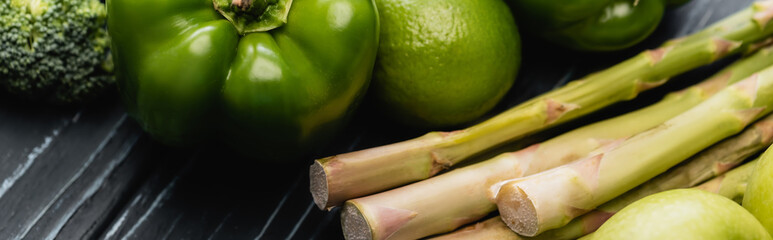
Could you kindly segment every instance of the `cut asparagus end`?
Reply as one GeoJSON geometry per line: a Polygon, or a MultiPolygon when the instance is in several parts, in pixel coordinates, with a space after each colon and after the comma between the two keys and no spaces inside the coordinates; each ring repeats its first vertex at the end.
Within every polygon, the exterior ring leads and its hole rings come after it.
{"type": "Polygon", "coordinates": [[[323,210],[328,208],[328,196],[327,175],[323,167],[320,162],[316,161],[310,167],[309,173],[310,179],[310,188],[313,199],[315,203],[319,208],[323,210]]]}
{"type": "Polygon", "coordinates": [[[327,196],[314,201],[324,209],[337,206],[350,199],[382,191],[411,182],[428,178],[449,167],[460,160],[458,158],[442,153],[443,141],[454,141],[459,137],[464,137],[464,131],[455,131],[453,132],[432,132],[417,138],[373,148],[346,153],[316,160],[313,165],[319,166],[309,168],[318,174],[324,171],[324,177],[311,178],[311,187],[317,186],[317,189],[310,189],[312,195],[327,196]],[[324,193],[313,193],[316,191],[324,191],[324,193]],[[397,159],[400,163],[396,164],[397,159]]]}
{"type": "Polygon", "coordinates": [[[341,215],[344,234],[347,239],[371,239],[380,240],[389,238],[403,228],[405,225],[416,217],[419,214],[411,210],[380,206],[372,206],[360,205],[358,202],[348,201],[344,204],[344,208],[341,215]]]}
{"type": "Polygon", "coordinates": [[[356,240],[365,239],[373,239],[373,235],[370,227],[366,219],[355,205],[350,203],[346,203],[343,208],[341,215],[341,222],[344,235],[346,239],[356,240]]]}
{"type": "Polygon", "coordinates": [[[502,216],[502,220],[507,224],[509,228],[521,235],[532,237],[538,234],[539,232],[538,214],[534,205],[525,192],[519,187],[504,187],[501,190],[497,199],[497,203],[499,211],[502,216]]]}

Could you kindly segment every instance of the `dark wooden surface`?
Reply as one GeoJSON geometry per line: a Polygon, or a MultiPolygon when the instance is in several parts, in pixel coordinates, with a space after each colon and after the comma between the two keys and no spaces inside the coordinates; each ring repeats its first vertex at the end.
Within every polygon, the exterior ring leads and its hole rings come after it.
{"type": "MultiPolygon", "coordinates": [[[[0,93],[0,239],[342,239],[337,208],[329,212],[320,211],[313,205],[308,189],[307,169],[313,158],[385,144],[418,136],[425,131],[406,129],[383,120],[366,102],[343,134],[329,146],[297,163],[281,165],[265,164],[233,155],[225,148],[211,145],[188,149],[175,149],[153,142],[125,113],[114,93],[91,105],[65,108],[24,103],[0,93]]],[[[505,99],[491,114],[495,114],[528,98],[594,71],[607,67],[644,49],[655,47],[666,39],[691,33],[748,5],[750,0],[693,0],[689,4],[668,11],[662,24],[651,38],[629,50],[613,53],[593,54],[570,52],[524,37],[524,63],[517,82],[505,99]]],[[[585,123],[611,116],[653,102],[669,90],[678,89],[706,77],[729,61],[723,61],[677,77],[662,88],[648,92],[630,102],[615,105],[601,112],[527,139],[533,141],[551,136],[585,123]]]]}

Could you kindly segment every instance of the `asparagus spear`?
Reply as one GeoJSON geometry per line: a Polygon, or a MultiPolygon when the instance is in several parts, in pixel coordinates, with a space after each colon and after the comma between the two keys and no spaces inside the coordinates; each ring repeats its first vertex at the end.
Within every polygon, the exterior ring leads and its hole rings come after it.
{"type": "MultiPolygon", "coordinates": [[[[528,237],[522,237],[511,231],[498,215],[484,221],[448,234],[436,237],[435,240],[472,239],[511,239],[515,240],[536,239],[575,239],[594,231],[599,227],[613,214],[635,201],[648,195],[667,190],[686,187],[686,185],[676,186],[670,182],[672,176],[677,182],[694,184],[700,177],[688,180],[678,175],[681,173],[690,176],[705,176],[705,174],[690,174],[690,169],[684,167],[674,168],[641,186],[664,184],[668,185],[661,187],[640,187],[625,194],[639,197],[619,197],[601,206],[596,210],[574,220],[569,224],[563,227],[549,231],[532,238],[528,237]]],[[[738,202],[743,196],[748,180],[758,160],[754,160],[701,184],[694,188],[718,194],[738,202]]],[[[710,164],[716,167],[712,172],[717,173],[726,168],[719,162],[714,162],[710,164]]],[[[693,165],[694,159],[687,165],[693,165]]],[[[707,170],[704,166],[698,169],[707,170]]]]}
{"type": "Polygon", "coordinates": [[[585,155],[605,144],[613,146],[615,142],[656,126],[696,105],[721,89],[773,64],[772,48],[766,48],[729,66],[702,83],[684,90],[672,93],[656,104],[634,112],[586,126],[517,152],[502,154],[492,159],[446,173],[437,177],[381,193],[348,201],[342,216],[345,234],[351,238],[358,236],[365,238],[382,239],[389,235],[392,239],[408,238],[416,238],[449,231],[480,218],[495,210],[496,206],[488,200],[487,186],[499,181],[529,175],[568,163],[585,155]],[[393,209],[392,213],[404,215],[401,221],[395,221],[392,215],[381,215],[383,209],[393,209]],[[354,226],[355,223],[367,224],[367,227],[354,226]],[[436,207],[439,202],[443,202],[443,208],[436,207]],[[450,203],[446,199],[455,199],[450,203]]]}
{"type": "Polygon", "coordinates": [[[383,146],[320,159],[310,166],[310,187],[315,203],[322,209],[328,209],[346,200],[428,178],[449,167],[480,152],[546,128],[580,117],[617,102],[634,98],[640,92],[661,85],[673,76],[737,52],[773,33],[773,24],[767,24],[773,14],[773,3],[760,1],[751,7],[713,25],[692,37],[652,50],[648,50],[608,69],[585,77],[523,103],[484,122],[462,130],[447,132],[432,132],[418,138],[383,146]]]}
{"type": "Polygon", "coordinates": [[[518,240],[525,239],[509,229],[499,216],[495,216],[493,217],[470,226],[462,228],[456,231],[446,234],[431,238],[431,240],[454,240],[477,239],[487,239],[510,240],[518,240]]]}
{"type": "Polygon", "coordinates": [[[759,159],[755,159],[720,176],[703,183],[694,188],[721,195],[737,202],[737,203],[741,203],[746,191],[747,186],[755,167],[759,161],[759,159]]]}
{"type": "MultiPolygon", "coordinates": [[[[573,220],[563,227],[547,231],[535,237],[535,239],[575,239],[594,231],[611,216],[626,206],[646,196],[662,191],[679,188],[694,187],[700,183],[724,173],[733,168],[750,156],[768,147],[773,141],[773,115],[769,115],[738,135],[724,140],[694,156],[684,163],[662,174],[589,212],[573,220]]],[[[736,196],[727,196],[731,199],[736,196]]]]}
{"type": "Polygon", "coordinates": [[[773,67],[765,70],[731,86],[723,90],[704,102],[657,127],[632,137],[613,150],[585,158],[569,164],[530,176],[509,181],[503,185],[495,197],[502,218],[509,227],[521,235],[534,236],[547,230],[557,228],[566,224],[572,219],[625,192],[673,166],[690,156],[724,138],[739,132],[749,123],[773,109],[773,67]]]}

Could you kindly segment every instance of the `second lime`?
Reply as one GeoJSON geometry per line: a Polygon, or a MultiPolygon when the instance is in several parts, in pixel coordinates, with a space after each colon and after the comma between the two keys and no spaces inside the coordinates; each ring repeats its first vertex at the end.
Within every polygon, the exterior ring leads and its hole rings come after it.
{"type": "Polygon", "coordinates": [[[429,128],[447,127],[467,123],[479,117],[494,107],[510,88],[515,80],[520,63],[520,40],[515,21],[507,5],[500,0],[376,0],[381,22],[380,44],[370,93],[389,116],[408,125],[429,128]]]}

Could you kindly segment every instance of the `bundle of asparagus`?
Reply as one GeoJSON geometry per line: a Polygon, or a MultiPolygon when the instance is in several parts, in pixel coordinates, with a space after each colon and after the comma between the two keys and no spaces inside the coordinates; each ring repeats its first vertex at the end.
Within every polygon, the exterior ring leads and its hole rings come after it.
{"type": "Polygon", "coordinates": [[[773,67],[767,69],[721,91],[706,101],[657,127],[630,138],[611,151],[587,157],[569,164],[530,176],[508,181],[501,186],[494,197],[503,220],[512,229],[523,236],[534,236],[545,231],[566,225],[570,220],[589,211],[657,175],[690,156],[724,138],[737,133],[751,122],[773,110],[773,67]]]}
{"type": "Polygon", "coordinates": [[[676,190],[655,194],[639,200],[623,209],[612,217],[595,232],[580,239],[619,239],[623,238],[638,239],[681,239],[685,238],[704,239],[771,239],[772,222],[770,217],[773,210],[770,203],[773,199],[769,180],[773,179],[772,157],[770,147],[753,166],[749,164],[730,173],[742,172],[735,175],[729,173],[723,178],[704,183],[697,188],[719,194],[706,194],[696,190],[676,190]],[[736,203],[721,198],[719,193],[736,201],[736,203]],[[744,208],[739,207],[738,201],[743,201],[744,208]]]}
{"type": "MultiPolygon", "coordinates": [[[[344,208],[342,218],[345,234],[350,238],[359,237],[382,239],[388,236],[394,239],[423,237],[452,230],[460,226],[481,218],[497,208],[488,198],[486,186],[499,181],[512,178],[526,176],[571,162],[616,139],[623,139],[656,126],[701,102],[727,85],[734,83],[768,66],[773,65],[773,56],[769,47],[729,66],[705,81],[687,89],[670,94],[660,102],[646,108],[614,118],[586,126],[517,152],[503,154],[489,160],[449,172],[433,178],[381,193],[348,201],[344,208]],[[438,207],[438,203],[442,203],[442,207],[438,207]]],[[[766,121],[759,123],[741,139],[733,141],[734,145],[723,147],[724,152],[712,151],[707,159],[734,154],[738,157],[747,155],[739,152],[746,148],[759,150],[770,143],[773,132],[773,123],[766,121]]],[[[727,167],[734,166],[728,159],[727,167]]]]}
{"type": "Polygon", "coordinates": [[[671,41],[657,49],[644,52],[606,70],[596,73],[523,103],[484,122],[466,129],[450,132],[433,132],[418,138],[380,147],[343,154],[318,160],[310,167],[311,191],[317,205],[323,209],[335,206],[346,200],[428,178],[452,165],[490,148],[552,126],[580,117],[616,102],[633,98],[640,92],[665,83],[670,77],[745,49],[755,42],[760,41],[773,32],[773,27],[767,23],[773,16],[773,2],[759,2],[751,7],[721,21],[700,32],[684,38],[671,41]]]}
{"type": "MultiPolygon", "coordinates": [[[[523,237],[510,230],[504,222],[497,216],[451,233],[432,238],[434,240],[475,239],[510,239],[514,240],[529,239],[576,239],[589,233],[601,226],[609,216],[605,218],[581,217],[582,221],[574,221],[566,226],[541,234],[536,237],[523,237]],[[590,232],[584,228],[592,229],[590,232]],[[557,234],[560,230],[561,234],[557,234]]],[[[713,178],[693,188],[718,194],[738,202],[742,199],[749,179],[758,160],[753,160],[728,172],[713,178]]],[[[643,197],[663,191],[672,189],[690,187],[686,185],[669,184],[674,176],[676,181],[682,183],[694,182],[701,178],[693,178],[685,179],[680,175],[686,168],[674,168],[641,186],[659,186],[664,183],[674,188],[664,187],[640,187],[626,194],[626,196],[637,196],[636,199],[622,196],[602,206],[597,210],[588,214],[592,214],[597,211],[605,211],[610,210],[615,212],[643,197]]],[[[702,169],[708,169],[691,161],[688,165],[692,165],[702,169]]],[[[689,176],[701,176],[705,173],[689,176]]]]}
{"type": "MultiPolygon", "coordinates": [[[[677,166],[641,185],[583,215],[573,220],[563,227],[547,231],[535,237],[535,239],[575,239],[594,231],[611,216],[626,206],[642,198],[652,194],[672,189],[693,187],[711,178],[722,174],[736,166],[749,157],[765,149],[773,143],[773,115],[769,115],[738,135],[727,139],[713,146],[690,158],[681,165],[677,166]]],[[[704,185],[700,188],[709,191],[719,191],[718,187],[723,187],[722,191],[728,191],[724,186],[704,185]]],[[[738,195],[731,195],[729,191],[721,194],[733,199],[738,195]]],[[[743,172],[748,173],[750,168],[745,163],[743,172]]],[[[721,183],[718,177],[712,182],[721,183]]],[[[736,177],[737,173],[731,174],[727,175],[736,177]]]]}
{"type": "MultiPolygon", "coordinates": [[[[345,237],[352,239],[398,239],[417,238],[448,231],[482,217],[497,208],[487,198],[496,200],[502,213],[508,214],[505,204],[516,202],[523,205],[510,208],[519,210],[530,203],[534,217],[523,225],[533,224],[534,235],[547,229],[563,225],[574,217],[589,210],[650,178],[709,145],[739,131],[752,121],[768,112],[767,108],[759,108],[773,104],[773,98],[761,94],[773,85],[759,78],[773,76],[773,69],[755,76],[722,92],[711,100],[683,114],[692,116],[668,120],[700,103],[723,88],[773,63],[771,49],[765,49],[746,59],[734,64],[700,84],[670,95],[655,105],[615,118],[587,126],[517,152],[502,154],[493,159],[444,174],[438,177],[382,193],[348,201],[341,212],[345,237]],[[677,153],[650,170],[641,171],[642,164],[624,172],[636,178],[617,186],[607,183],[625,175],[607,172],[608,165],[628,153],[638,153],[634,149],[689,132],[678,127],[694,123],[697,118],[708,119],[707,123],[696,124],[699,132],[715,127],[722,130],[700,139],[695,134],[676,140],[686,151],[677,153]],[[558,193],[570,196],[575,193],[587,194],[576,198],[589,207],[577,208],[568,204],[566,199],[553,199],[535,204],[529,200],[528,189],[540,193],[528,180],[560,171],[575,173],[575,178],[538,180],[564,184],[569,191],[558,193]],[[487,195],[487,187],[504,179],[535,175],[494,185],[492,195],[487,195]],[[610,178],[586,186],[583,182],[600,176],[610,178]],[[590,154],[592,156],[544,173],[540,172],[568,163],[590,154]],[[591,170],[589,174],[576,174],[576,170],[591,170]],[[549,203],[562,208],[545,210],[549,203]],[[636,135],[667,121],[661,127],[636,135]],[[728,113],[721,109],[739,111],[728,113]],[[554,214],[544,218],[543,213],[554,214]]],[[[525,135],[586,114],[613,103],[635,97],[639,92],[663,83],[672,76],[731,54],[757,48],[760,41],[773,32],[773,27],[767,23],[773,16],[773,1],[760,2],[693,35],[665,43],[661,48],[644,52],[607,70],[593,74],[524,103],[476,126],[453,132],[434,132],[413,140],[317,160],[310,168],[312,194],[317,205],[323,209],[335,206],[348,199],[431,177],[446,168],[482,151],[525,135]]],[[[557,236],[581,236],[596,228],[618,207],[646,195],[627,195],[597,211],[603,215],[589,214],[587,219],[560,229],[557,236]]],[[[737,162],[715,165],[712,171],[684,178],[687,182],[673,180],[649,191],[692,185],[729,169],[737,162]]],[[[744,139],[755,139],[735,146],[766,145],[771,141],[770,130],[763,131],[768,121],[756,125],[756,134],[743,134],[744,139]]],[[[668,146],[663,149],[642,153],[637,158],[641,164],[663,156],[679,146],[668,146]]],[[[736,149],[723,152],[742,158],[748,153],[736,149]]]]}

